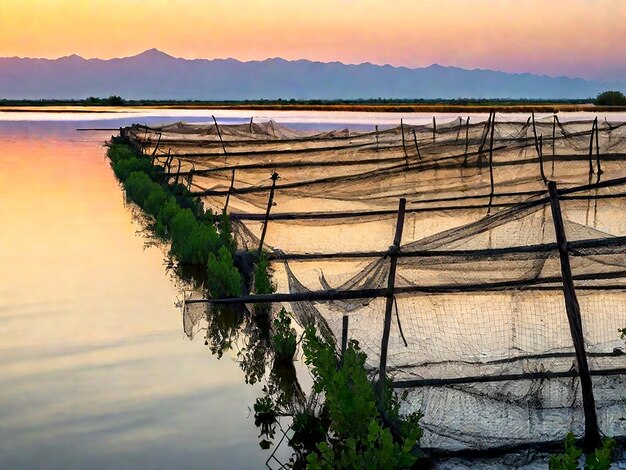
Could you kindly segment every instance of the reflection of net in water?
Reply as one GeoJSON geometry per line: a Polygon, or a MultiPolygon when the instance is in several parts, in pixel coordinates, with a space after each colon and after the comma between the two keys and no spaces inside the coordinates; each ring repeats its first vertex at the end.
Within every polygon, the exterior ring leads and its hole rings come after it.
{"type": "MultiPolygon", "coordinates": [[[[172,178],[181,178],[217,212],[227,205],[240,246],[255,250],[266,226],[265,247],[271,251],[275,279],[280,292],[305,295],[321,291],[375,292],[386,289],[389,272],[388,248],[394,233],[398,197],[408,199],[396,276],[396,295],[388,349],[387,372],[394,380],[408,385],[408,408],[425,410],[423,445],[449,449],[485,448],[559,439],[569,430],[581,432],[583,417],[575,353],[564,304],[558,250],[545,180],[558,181],[572,273],[577,291],[601,430],[609,435],[626,435],[624,371],[626,359],[613,351],[623,347],[616,330],[626,325],[626,225],[622,200],[626,192],[626,126],[622,123],[580,121],[561,123],[555,118],[508,123],[498,117],[474,124],[462,119],[438,127],[402,125],[392,129],[358,132],[347,130],[317,134],[288,129],[272,122],[229,126],[177,124],[156,129],[130,128],[128,133],[172,172],[172,178]],[[265,220],[272,172],[280,174],[267,224],[265,220]]],[[[314,321],[340,339],[343,314],[350,315],[349,337],[359,340],[373,369],[378,367],[386,299],[382,296],[365,294],[360,298],[327,301],[297,300],[289,305],[301,322],[314,321]]]]}

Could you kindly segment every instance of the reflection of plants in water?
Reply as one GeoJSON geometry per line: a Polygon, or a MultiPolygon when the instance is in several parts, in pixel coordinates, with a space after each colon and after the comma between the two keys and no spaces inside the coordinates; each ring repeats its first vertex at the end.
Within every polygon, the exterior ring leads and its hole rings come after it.
{"type": "Polygon", "coordinates": [[[209,346],[211,353],[221,359],[225,351],[231,350],[239,334],[239,330],[243,321],[244,316],[243,312],[232,308],[222,306],[220,307],[213,307],[209,312],[206,338],[205,339],[205,345],[209,346]]]}
{"type": "Polygon", "coordinates": [[[274,333],[272,337],[275,360],[281,362],[291,363],[296,352],[297,343],[296,332],[291,326],[291,319],[283,307],[273,322],[273,329],[274,333]]]}
{"type": "Polygon", "coordinates": [[[247,323],[245,330],[246,338],[245,346],[237,353],[241,368],[244,372],[246,384],[254,384],[261,380],[265,373],[271,350],[270,331],[270,319],[269,315],[246,315],[247,323]]]}

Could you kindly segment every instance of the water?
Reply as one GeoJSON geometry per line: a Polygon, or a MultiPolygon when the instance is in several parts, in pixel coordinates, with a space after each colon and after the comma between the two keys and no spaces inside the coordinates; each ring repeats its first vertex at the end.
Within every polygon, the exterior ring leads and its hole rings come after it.
{"type": "Polygon", "coordinates": [[[249,409],[260,394],[261,385],[247,385],[239,365],[227,353],[220,361],[213,357],[201,338],[190,342],[182,331],[181,311],[175,304],[180,297],[179,281],[165,270],[163,249],[144,246],[146,238],[137,232],[142,227],[125,204],[123,195],[104,156],[102,144],[109,133],[77,133],[74,128],[88,125],[121,125],[129,120],[84,123],[73,121],[42,122],[28,121],[20,114],[20,122],[0,121],[0,359],[0,468],[262,468],[270,453],[259,448],[257,434],[249,409]]]}
{"type": "MultiPolygon", "coordinates": [[[[263,374],[253,366],[243,371],[236,346],[219,360],[204,343],[205,332],[200,330],[191,342],[184,333],[180,308],[176,304],[181,298],[181,280],[168,269],[164,247],[148,246],[142,223],[124,201],[122,192],[105,158],[102,143],[112,132],[75,132],[75,128],[117,127],[135,122],[150,124],[175,121],[212,121],[209,113],[196,111],[141,112],[88,114],[0,113],[0,380],[0,468],[263,468],[272,451],[260,450],[258,434],[250,408],[260,394],[264,379],[250,385],[245,381],[263,374]]],[[[255,119],[272,119],[293,125],[333,128],[343,125],[370,128],[376,123],[395,125],[401,115],[369,113],[255,112],[255,119]]],[[[240,349],[254,344],[262,363],[264,342],[254,335],[254,326],[229,317],[222,323],[211,324],[210,344],[227,344],[231,334],[240,349]]],[[[252,113],[240,110],[224,112],[213,111],[222,122],[245,122],[252,113]]],[[[428,123],[432,115],[404,115],[407,123],[428,123]]],[[[282,447],[277,456],[284,460],[290,453],[282,447]]],[[[457,117],[438,115],[438,123],[457,117]]],[[[608,120],[621,120],[625,116],[612,116],[608,120]]],[[[570,118],[589,118],[578,113],[570,118]]]]}

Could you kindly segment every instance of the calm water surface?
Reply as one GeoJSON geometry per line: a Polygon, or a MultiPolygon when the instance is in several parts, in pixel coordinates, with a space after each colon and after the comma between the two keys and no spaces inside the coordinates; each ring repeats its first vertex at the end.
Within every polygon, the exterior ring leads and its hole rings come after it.
{"type": "Polygon", "coordinates": [[[181,311],[175,304],[180,297],[179,281],[165,270],[163,250],[157,247],[144,248],[146,238],[136,232],[142,228],[124,202],[123,195],[104,156],[103,142],[111,133],[76,133],[76,127],[121,125],[136,119],[101,122],[28,122],[22,115],[19,122],[0,121],[0,328],[0,468],[263,468],[270,453],[259,448],[258,433],[249,410],[262,387],[245,384],[243,372],[227,353],[218,361],[204,344],[203,335],[190,342],[182,331],[181,311]]]}
{"type": "MultiPolygon", "coordinates": [[[[111,133],[74,131],[80,127],[117,127],[135,122],[156,123],[184,120],[201,121],[211,119],[207,113],[154,115],[144,112],[131,115],[92,116],[63,114],[0,113],[0,468],[263,468],[271,451],[262,451],[250,407],[261,393],[262,384],[246,385],[244,372],[229,351],[219,361],[204,344],[204,333],[191,342],[183,333],[181,311],[175,304],[181,299],[181,283],[167,268],[163,248],[147,246],[141,223],[134,217],[104,156],[103,143],[111,133]]],[[[265,113],[265,117],[288,123],[332,128],[344,123],[370,127],[375,123],[395,124],[396,116],[358,113],[265,113]]],[[[232,121],[250,115],[243,111],[219,114],[232,121]]],[[[404,122],[429,122],[431,115],[411,117],[404,122]]],[[[289,454],[285,448],[278,456],[285,459],[289,454]]]]}

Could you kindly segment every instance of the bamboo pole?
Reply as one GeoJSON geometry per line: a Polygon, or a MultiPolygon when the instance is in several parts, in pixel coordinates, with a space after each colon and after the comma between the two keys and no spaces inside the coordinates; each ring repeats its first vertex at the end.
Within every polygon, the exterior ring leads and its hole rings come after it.
{"type": "Polygon", "coordinates": [[[600,435],[598,427],[593,388],[585,348],[582,321],[573,281],[568,251],[568,245],[562,217],[557,187],[555,181],[550,181],[548,185],[551,208],[560,258],[563,288],[566,311],[571,334],[575,350],[581,386],[585,419],[585,429],[584,443],[588,451],[599,446],[600,442],[600,435]]]}
{"type": "Polygon", "coordinates": [[[273,173],[271,177],[272,181],[272,185],[270,191],[263,227],[259,245],[258,252],[259,256],[261,255],[265,237],[267,229],[268,221],[271,209],[273,205],[274,194],[275,190],[276,182],[279,176],[278,173],[273,173]]]}
{"type": "Polygon", "coordinates": [[[400,198],[397,217],[396,229],[393,244],[390,248],[390,264],[386,295],[386,303],[383,332],[381,346],[379,373],[379,381],[382,384],[386,377],[388,347],[395,291],[395,277],[397,264],[398,254],[400,247],[404,223],[405,216],[406,198],[400,198]]]}

